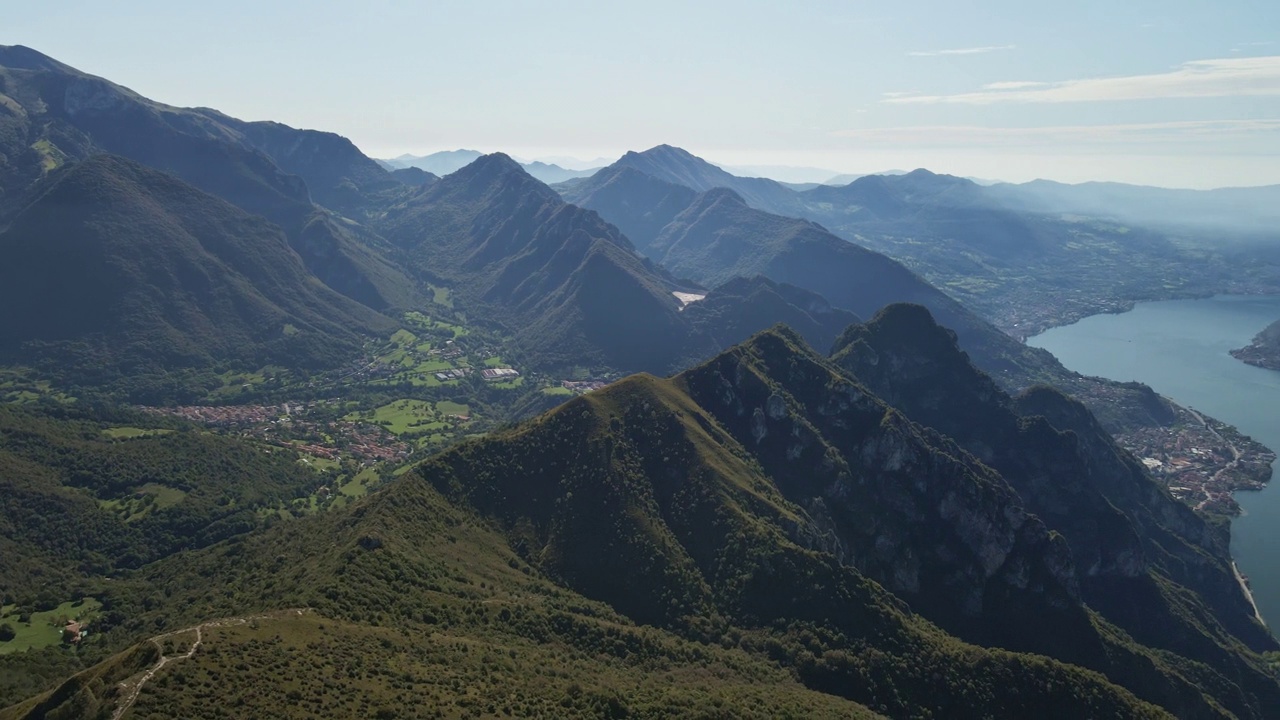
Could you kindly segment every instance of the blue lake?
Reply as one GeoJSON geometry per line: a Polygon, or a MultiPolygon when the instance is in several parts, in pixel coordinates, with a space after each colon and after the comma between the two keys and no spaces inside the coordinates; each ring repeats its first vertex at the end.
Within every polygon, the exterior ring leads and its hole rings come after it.
{"type": "MultiPolygon", "coordinates": [[[[1029,339],[1027,344],[1049,350],[1069,369],[1085,374],[1125,381],[1136,380],[1147,384],[1163,395],[1234,426],[1274,450],[1280,451],[1280,372],[1250,366],[1231,357],[1227,351],[1247,345],[1258,331],[1280,318],[1280,296],[1258,297],[1221,296],[1208,299],[1141,303],[1128,313],[1090,317],[1072,325],[1053,329],[1029,339]]],[[[1264,618],[1275,629],[1280,626],[1280,468],[1273,467],[1277,474],[1268,488],[1260,492],[1242,492],[1235,495],[1245,513],[1232,523],[1232,552],[1242,572],[1250,578],[1255,599],[1264,618]]]]}

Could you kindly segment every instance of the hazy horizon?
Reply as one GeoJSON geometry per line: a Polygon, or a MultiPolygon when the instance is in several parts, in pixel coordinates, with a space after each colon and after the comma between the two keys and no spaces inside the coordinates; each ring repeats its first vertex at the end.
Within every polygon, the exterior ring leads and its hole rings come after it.
{"type": "MultiPolygon", "coordinates": [[[[674,143],[657,143],[680,147],[694,155],[736,175],[751,177],[765,177],[787,183],[819,183],[840,175],[867,175],[923,169],[939,174],[1016,184],[1040,180],[1072,184],[1092,182],[1117,183],[1172,189],[1210,190],[1280,185],[1280,175],[1272,182],[1225,185],[1184,185],[1090,176],[1082,171],[1078,176],[1069,171],[1054,177],[1039,174],[1010,172],[1014,166],[991,164],[992,172],[986,173],[949,168],[946,162],[924,163],[895,162],[893,158],[928,157],[886,153],[880,165],[843,169],[785,162],[788,156],[747,152],[729,157],[742,157],[742,161],[733,161],[699,152],[697,148],[679,146],[674,143]],[[753,175],[740,172],[747,169],[759,169],[760,173],[753,175]],[[754,162],[761,157],[778,162],[754,162]],[[800,179],[811,174],[813,179],[800,179]]],[[[380,160],[393,160],[403,156],[423,157],[441,152],[472,150],[486,154],[501,152],[522,163],[538,161],[559,164],[567,169],[587,169],[589,159],[604,160],[602,167],[615,161],[627,152],[642,152],[656,146],[628,148],[609,155],[571,155],[572,148],[524,148],[518,149],[464,145],[380,154],[368,150],[352,140],[367,156],[380,160]],[[568,164],[559,162],[567,159],[575,162],[568,164]]],[[[1026,161],[1031,162],[1035,156],[1027,156],[1026,161]]],[[[815,162],[821,162],[822,157],[815,157],[815,162]]]]}
{"type": "Polygon", "coordinates": [[[935,0],[888,4],[817,2],[789,8],[758,2],[597,4],[559,0],[539,4],[438,2],[422,8],[379,2],[362,4],[279,2],[264,6],[235,0],[209,12],[148,0],[121,7],[54,0],[12,9],[0,31],[0,44],[22,44],[164,103],[212,107],[245,120],[267,120],[339,133],[376,158],[468,147],[526,157],[567,156],[591,159],[670,143],[721,165],[812,167],[853,174],[925,167],[935,172],[1019,182],[1040,178],[1069,182],[1096,180],[1195,188],[1280,184],[1280,5],[1243,0],[1189,8],[1142,0],[1120,6],[1095,0],[1066,7],[1031,7],[1007,0],[958,7],[935,0]]]}

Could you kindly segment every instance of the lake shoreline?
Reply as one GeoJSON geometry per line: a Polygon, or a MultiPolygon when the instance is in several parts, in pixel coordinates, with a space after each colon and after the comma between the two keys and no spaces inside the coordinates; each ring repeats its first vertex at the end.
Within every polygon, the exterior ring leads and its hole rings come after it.
{"type": "Polygon", "coordinates": [[[1232,570],[1236,580],[1253,609],[1255,618],[1263,625],[1269,628],[1257,605],[1246,577],[1239,571],[1238,564],[1233,560],[1231,563],[1232,570]]]}
{"type": "Polygon", "coordinates": [[[1280,615],[1280,498],[1280,490],[1273,489],[1263,474],[1277,469],[1271,449],[1280,448],[1280,417],[1270,409],[1280,406],[1280,372],[1247,364],[1231,354],[1280,316],[1280,295],[1217,295],[1207,298],[1140,302],[1127,312],[1093,315],[1029,338],[1026,344],[1051,351],[1068,369],[1090,376],[1143,383],[1176,406],[1205,420],[1201,429],[1182,419],[1148,438],[1116,438],[1186,503],[1202,511],[1213,511],[1230,522],[1230,553],[1239,585],[1261,619],[1280,615]],[[1194,469],[1200,472],[1199,484],[1187,482],[1177,475],[1194,469]]]}

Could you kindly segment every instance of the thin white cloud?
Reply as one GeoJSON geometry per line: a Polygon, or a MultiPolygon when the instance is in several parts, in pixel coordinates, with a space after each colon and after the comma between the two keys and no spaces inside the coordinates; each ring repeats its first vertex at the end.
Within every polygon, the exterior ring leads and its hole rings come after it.
{"type": "Polygon", "coordinates": [[[834,132],[834,136],[871,144],[910,147],[995,147],[1094,146],[1177,145],[1185,147],[1208,145],[1221,146],[1225,143],[1245,141],[1280,142],[1280,119],[1260,119],[1256,120],[1217,120],[1147,123],[1006,128],[975,126],[924,126],[858,129],[834,132]]]}
{"type": "Polygon", "coordinates": [[[1023,81],[990,84],[974,92],[945,95],[916,95],[889,97],[881,102],[895,104],[954,104],[987,105],[1006,103],[1056,103],[1131,100],[1165,98],[1197,98],[1243,96],[1280,96],[1280,55],[1244,58],[1226,58],[1192,61],[1164,73],[1105,78],[1094,78],[1030,85],[1023,81]]]}
{"type": "Polygon", "coordinates": [[[981,54],[1000,51],[1012,50],[1016,49],[1016,45],[1003,45],[1001,46],[988,46],[930,51],[916,51],[907,53],[909,57],[928,57],[981,54]]]}
{"type": "MultiPolygon", "coordinates": [[[[1004,81],[1000,82],[991,83],[981,86],[981,90],[991,90],[995,91],[1010,90],[1015,90],[1036,87],[1045,87],[1048,83],[1033,81],[1004,81]]],[[[899,95],[900,98],[905,95],[899,95]]]]}

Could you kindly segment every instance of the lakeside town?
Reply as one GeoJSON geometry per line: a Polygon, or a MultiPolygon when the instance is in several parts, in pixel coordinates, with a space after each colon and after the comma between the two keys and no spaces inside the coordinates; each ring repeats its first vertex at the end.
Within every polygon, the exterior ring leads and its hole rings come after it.
{"type": "Polygon", "coordinates": [[[1240,514],[1240,508],[1232,494],[1241,490],[1261,490],[1271,478],[1275,453],[1233,427],[1204,416],[1192,409],[1175,406],[1179,414],[1179,423],[1168,427],[1149,427],[1116,436],[1118,443],[1141,461],[1156,479],[1166,485],[1172,495],[1198,511],[1233,516],[1240,514]]]}

